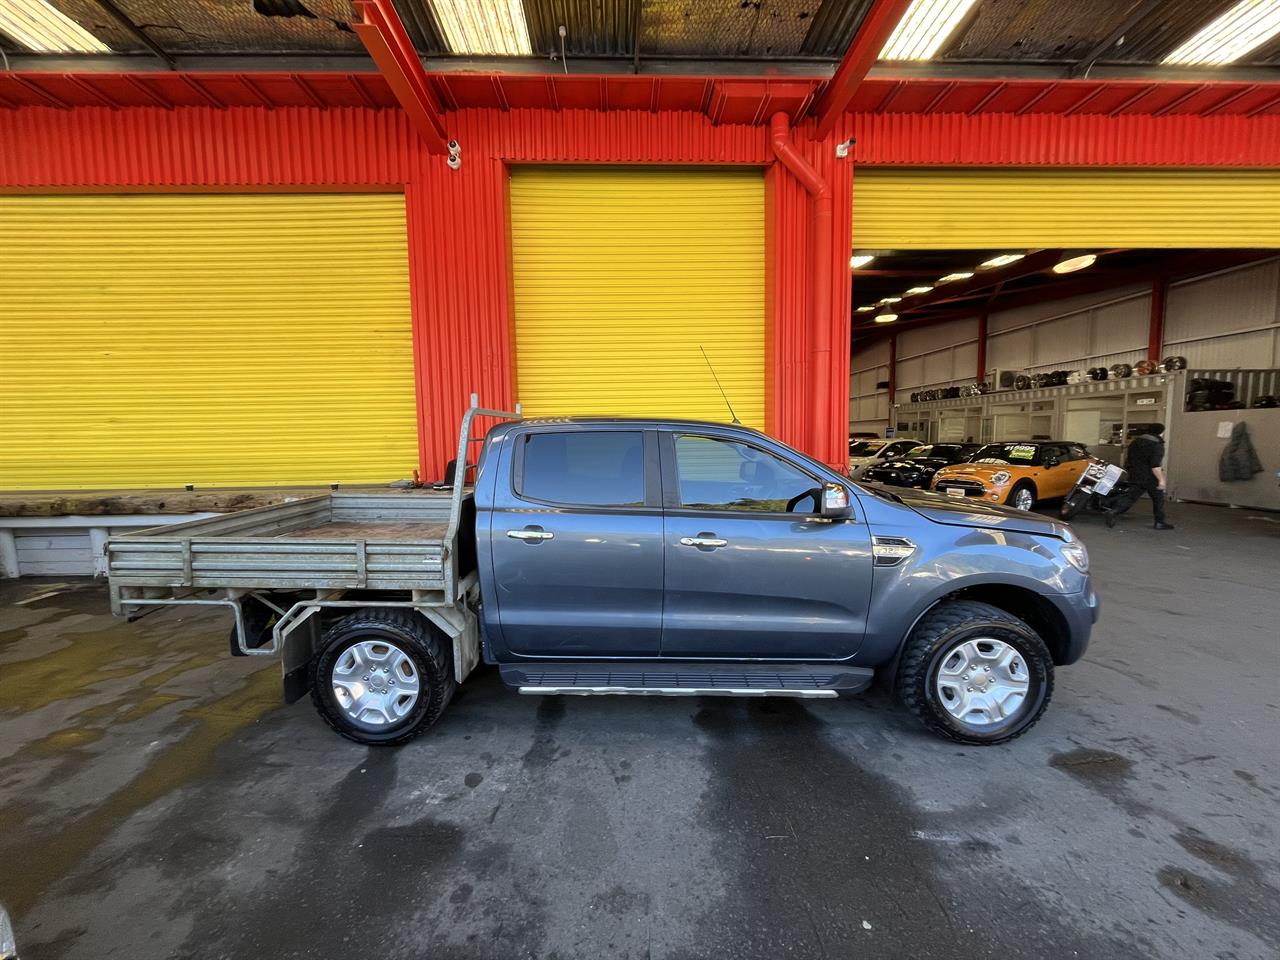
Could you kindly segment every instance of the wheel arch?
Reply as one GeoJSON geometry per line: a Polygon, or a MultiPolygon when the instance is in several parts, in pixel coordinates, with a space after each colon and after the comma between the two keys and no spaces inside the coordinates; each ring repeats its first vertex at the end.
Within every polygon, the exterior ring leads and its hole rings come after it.
{"type": "Polygon", "coordinates": [[[1035,502],[1039,502],[1040,498],[1038,486],[1033,479],[1025,477],[1018,480],[1012,484],[1003,502],[1006,505],[1010,503],[1015,492],[1022,487],[1026,487],[1030,488],[1035,502]]]}
{"type": "Polygon", "coordinates": [[[1066,619],[1054,604],[1032,588],[1006,583],[981,583],[961,587],[935,597],[916,613],[898,641],[894,655],[885,668],[878,671],[877,679],[888,681],[897,676],[900,661],[908,639],[923,619],[941,604],[958,600],[969,600],[987,603],[1023,620],[1042,638],[1051,655],[1053,663],[1060,666],[1072,662],[1070,629],[1066,619]]]}

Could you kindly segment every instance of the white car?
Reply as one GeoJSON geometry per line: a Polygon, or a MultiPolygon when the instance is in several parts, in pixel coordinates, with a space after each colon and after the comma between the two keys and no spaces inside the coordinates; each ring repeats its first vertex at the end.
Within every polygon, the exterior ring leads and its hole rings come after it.
{"type": "Polygon", "coordinates": [[[859,479],[867,468],[882,461],[902,456],[909,450],[921,444],[921,440],[905,438],[883,439],[851,441],[849,448],[849,478],[859,479]]]}

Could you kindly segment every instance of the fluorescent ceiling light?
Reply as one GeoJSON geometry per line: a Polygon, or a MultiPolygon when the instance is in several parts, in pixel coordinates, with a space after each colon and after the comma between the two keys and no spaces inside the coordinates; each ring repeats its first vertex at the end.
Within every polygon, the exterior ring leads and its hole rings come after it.
{"type": "Polygon", "coordinates": [[[857,312],[869,312],[876,309],[875,305],[865,305],[857,308],[857,312]]]}
{"type": "Polygon", "coordinates": [[[913,0],[906,12],[894,29],[880,54],[882,60],[930,60],[974,5],[977,0],[913,0]]]}
{"type": "Polygon", "coordinates": [[[980,268],[993,268],[1002,267],[1024,258],[1025,254],[1007,254],[994,257],[980,264],[980,268]]]}
{"type": "Polygon", "coordinates": [[[915,295],[927,293],[933,290],[934,286],[918,286],[907,289],[906,295],[915,295]]]}
{"type": "Polygon", "coordinates": [[[849,264],[851,269],[859,269],[866,266],[875,260],[875,255],[860,254],[851,256],[849,264]]]}
{"type": "Polygon", "coordinates": [[[522,0],[428,0],[450,52],[457,54],[508,56],[531,56],[532,50],[522,0]]]}
{"type": "Polygon", "coordinates": [[[1280,0],[1240,0],[1234,6],[1212,21],[1170,53],[1163,62],[1167,64],[1190,65],[1222,65],[1234,62],[1280,33],[1280,0]]]}
{"type": "Polygon", "coordinates": [[[901,301],[902,297],[884,297],[878,303],[886,305],[897,303],[901,301]]]}
{"type": "Polygon", "coordinates": [[[1053,272],[1063,274],[1077,271],[1089,267],[1095,262],[1097,258],[1095,254],[1090,253],[1071,257],[1061,261],[1052,268],[1053,272]]]}
{"type": "Polygon", "coordinates": [[[971,272],[954,272],[946,275],[940,278],[938,282],[941,283],[945,283],[972,278],[975,275],[971,272]]]}
{"type": "Polygon", "coordinates": [[[109,48],[77,23],[43,0],[0,0],[0,31],[27,48],[40,53],[110,53],[109,48]]]}
{"type": "Polygon", "coordinates": [[[893,313],[886,313],[875,316],[874,321],[876,323],[890,323],[895,321],[898,319],[898,315],[893,313]]]}

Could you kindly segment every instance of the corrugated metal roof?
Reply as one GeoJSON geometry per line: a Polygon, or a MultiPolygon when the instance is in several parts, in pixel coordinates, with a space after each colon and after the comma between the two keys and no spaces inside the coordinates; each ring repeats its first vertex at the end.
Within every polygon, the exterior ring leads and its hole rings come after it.
{"type": "Polygon", "coordinates": [[[635,26],[640,0],[524,0],[525,13],[532,47],[535,53],[545,55],[558,54],[560,50],[559,25],[566,27],[565,50],[569,56],[599,56],[630,55],[634,49],[635,26]]]}
{"type": "Polygon", "coordinates": [[[825,0],[818,8],[800,51],[804,55],[840,57],[848,47],[874,0],[825,0]]]}
{"type": "MultiPolygon", "coordinates": [[[[115,0],[117,6],[156,43],[171,53],[331,53],[363,51],[360,41],[344,25],[355,17],[354,9],[344,0],[298,0],[314,16],[267,16],[255,11],[251,0],[115,0]]],[[[93,0],[50,0],[58,9],[85,27],[116,52],[143,52],[142,45],[102,10],[93,0]]]]}
{"type": "MultiPolygon", "coordinates": [[[[560,54],[559,26],[566,27],[565,47],[572,71],[574,58],[630,58],[638,48],[641,58],[729,59],[754,62],[764,74],[771,60],[802,58],[838,60],[848,47],[873,0],[522,0],[534,53],[541,58],[560,54]]],[[[1078,63],[1121,26],[1140,17],[1099,59],[1099,63],[1158,64],[1165,55],[1236,0],[980,0],[937,59],[942,63],[975,62],[1016,65],[1078,63]]],[[[357,15],[348,0],[115,0],[120,9],[157,44],[172,54],[363,54],[363,47],[345,25],[357,15]]],[[[144,46],[94,0],[50,0],[56,7],[121,54],[146,53],[144,46]]],[[[426,56],[449,56],[427,0],[393,0],[417,50],[426,56]]],[[[1280,64],[1279,37],[1243,59],[1239,65],[1280,64]]],[[[17,52],[17,44],[0,36],[0,48],[17,52]]]]}
{"type": "Polygon", "coordinates": [[[641,13],[641,50],[643,54],[658,56],[705,56],[711,58],[795,56],[799,54],[816,13],[822,5],[822,0],[644,0],[641,13]]]}

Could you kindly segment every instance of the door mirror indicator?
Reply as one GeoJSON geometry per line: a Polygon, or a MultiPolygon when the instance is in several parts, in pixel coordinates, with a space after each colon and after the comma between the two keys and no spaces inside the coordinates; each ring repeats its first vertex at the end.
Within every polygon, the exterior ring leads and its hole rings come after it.
{"type": "Polygon", "coordinates": [[[820,514],[824,519],[841,519],[848,518],[852,512],[848,488],[841,484],[833,483],[828,483],[823,486],[820,514]]]}

